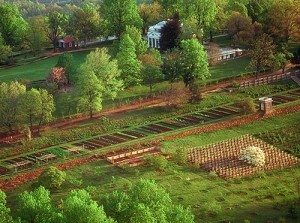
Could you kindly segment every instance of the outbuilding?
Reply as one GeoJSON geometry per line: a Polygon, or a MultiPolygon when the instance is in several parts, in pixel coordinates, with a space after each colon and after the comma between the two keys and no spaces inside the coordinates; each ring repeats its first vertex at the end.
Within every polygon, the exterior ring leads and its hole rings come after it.
{"type": "Polygon", "coordinates": [[[71,37],[65,37],[61,39],[58,42],[58,48],[62,50],[72,50],[76,48],[75,42],[73,38],[71,37]]]}

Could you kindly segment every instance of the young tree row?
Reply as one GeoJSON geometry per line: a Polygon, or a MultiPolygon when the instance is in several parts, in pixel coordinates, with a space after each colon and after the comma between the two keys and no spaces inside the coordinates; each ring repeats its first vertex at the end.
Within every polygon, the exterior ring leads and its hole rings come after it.
{"type": "Polygon", "coordinates": [[[31,128],[36,124],[39,131],[41,125],[50,121],[55,108],[54,105],[53,96],[48,93],[45,89],[36,89],[26,90],[25,86],[17,82],[11,82],[9,83],[2,83],[0,86],[0,126],[6,130],[10,131],[17,130],[25,126],[29,126],[31,128]]]}
{"type": "Polygon", "coordinates": [[[162,189],[153,181],[140,179],[128,192],[115,191],[107,195],[102,196],[100,204],[96,201],[92,199],[91,195],[85,190],[73,190],[68,194],[66,198],[62,200],[59,206],[53,205],[51,200],[49,191],[41,186],[30,192],[25,191],[18,196],[16,200],[17,209],[13,219],[10,213],[10,209],[6,205],[6,196],[4,192],[0,191],[0,209],[1,217],[0,222],[7,223],[19,222],[30,223],[73,223],[75,218],[77,223],[101,223],[106,222],[111,223],[115,222],[124,223],[157,222],[188,223],[194,222],[194,217],[190,210],[178,205],[173,204],[168,193],[162,189]]]}

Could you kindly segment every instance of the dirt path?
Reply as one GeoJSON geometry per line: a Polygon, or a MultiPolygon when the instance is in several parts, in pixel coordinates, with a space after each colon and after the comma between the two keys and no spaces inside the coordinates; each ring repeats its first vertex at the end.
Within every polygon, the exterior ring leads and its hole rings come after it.
{"type": "MultiPolygon", "coordinates": [[[[114,115],[115,114],[122,113],[142,108],[148,106],[160,106],[164,104],[165,99],[164,96],[152,99],[147,99],[143,101],[137,101],[136,103],[128,105],[124,105],[124,106],[95,114],[93,119],[97,119],[102,116],[114,115]]],[[[72,128],[77,127],[83,122],[90,120],[88,115],[80,115],[71,119],[59,120],[49,124],[42,127],[41,130],[42,131],[46,129],[49,130],[53,130],[57,129],[64,130],[72,128]]],[[[216,91],[230,86],[233,80],[228,80],[220,83],[204,87],[201,90],[202,93],[208,93],[206,92],[216,91]]],[[[0,143],[7,142],[11,142],[16,141],[23,137],[23,134],[19,133],[13,133],[11,134],[0,134],[0,143]]],[[[239,82],[249,81],[257,79],[254,77],[245,77],[237,81],[239,82]]],[[[276,74],[280,74],[282,71],[275,71],[277,72],[268,73],[260,76],[260,78],[270,76],[276,74]]],[[[292,67],[294,66],[291,66],[285,70],[289,72],[296,68],[292,67]]]]}

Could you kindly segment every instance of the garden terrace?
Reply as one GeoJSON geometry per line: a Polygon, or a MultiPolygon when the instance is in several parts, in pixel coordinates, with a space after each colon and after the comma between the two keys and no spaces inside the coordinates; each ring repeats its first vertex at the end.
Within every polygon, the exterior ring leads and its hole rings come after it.
{"type": "Polygon", "coordinates": [[[238,178],[247,176],[255,174],[262,171],[266,171],[276,169],[280,169],[296,165],[299,161],[297,158],[274,147],[268,144],[261,140],[255,138],[252,136],[246,135],[241,137],[228,140],[215,144],[208,145],[203,147],[190,149],[188,153],[188,158],[191,163],[196,164],[205,169],[209,171],[213,171],[221,177],[228,179],[233,178],[238,178]],[[246,162],[239,160],[240,154],[240,150],[250,146],[254,146],[258,147],[262,149],[265,155],[265,165],[261,167],[257,167],[246,163],[246,162]]]}
{"type": "Polygon", "coordinates": [[[17,157],[19,158],[15,158],[3,161],[3,162],[5,166],[6,167],[12,170],[18,171],[28,169],[34,166],[34,162],[29,160],[24,157],[17,157]]]}
{"type": "Polygon", "coordinates": [[[5,167],[1,166],[0,167],[0,176],[9,174],[11,171],[11,170],[5,167]]]}
{"type": "Polygon", "coordinates": [[[39,152],[31,154],[27,156],[28,159],[33,161],[37,163],[44,162],[49,163],[47,162],[53,161],[58,158],[57,157],[56,155],[45,151],[46,152],[42,151],[44,152],[39,152]]]}
{"type": "Polygon", "coordinates": [[[146,155],[155,155],[162,154],[162,152],[159,148],[155,147],[150,147],[146,148],[128,151],[124,150],[114,151],[106,154],[106,160],[114,165],[118,165],[116,166],[123,165],[127,165],[131,167],[133,166],[142,165],[144,162],[143,157],[146,155]]]}

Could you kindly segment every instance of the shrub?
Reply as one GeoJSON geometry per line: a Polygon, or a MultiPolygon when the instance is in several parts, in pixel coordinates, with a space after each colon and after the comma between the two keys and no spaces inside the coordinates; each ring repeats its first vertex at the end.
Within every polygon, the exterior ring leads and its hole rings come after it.
{"type": "Polygon", "coordinates": [[[50,166],[42,172],[38,179],[39,184],[43,186],[48,189],[59,189],[65,180],[66,178],[66,173],[57,169],[56,167],[50,166]]]}
{"type": "Polygon", "coordinates": [[[173,155],[173,160],[178,164],[183,165],[187,163],[187,151],[183,148],[180,148],[176,149],[175,155],[174,153],[173,155]]]}
{"type": "Polygon", "coordinates": [[[247,163],[256,166],[264,166],[265,162],[265,155],[263,151],[258,147],[252,146],[251,146],[241,149],[240,153],[240,157],[239,159],[246,162],[247,163]]]}
{"type": "Polygon", "coordinates": [[[242,114],[252,114],[256,112],[257,111],[256,106],[256,104],[255,104],[253,99],[248,97],[247,98],[243,98],[242,100],[237,103],[238,105],[241,109],[242,114]]]}
{"type": "Polygon", "coordinates": [[[168,162],[166,158],[165,157],[161,155],[156,155],[158,156],[150,156],[146,157],[146,162],[155,169],[159,171],[163,171],[167,168],[168,164],[168,162]]]}

